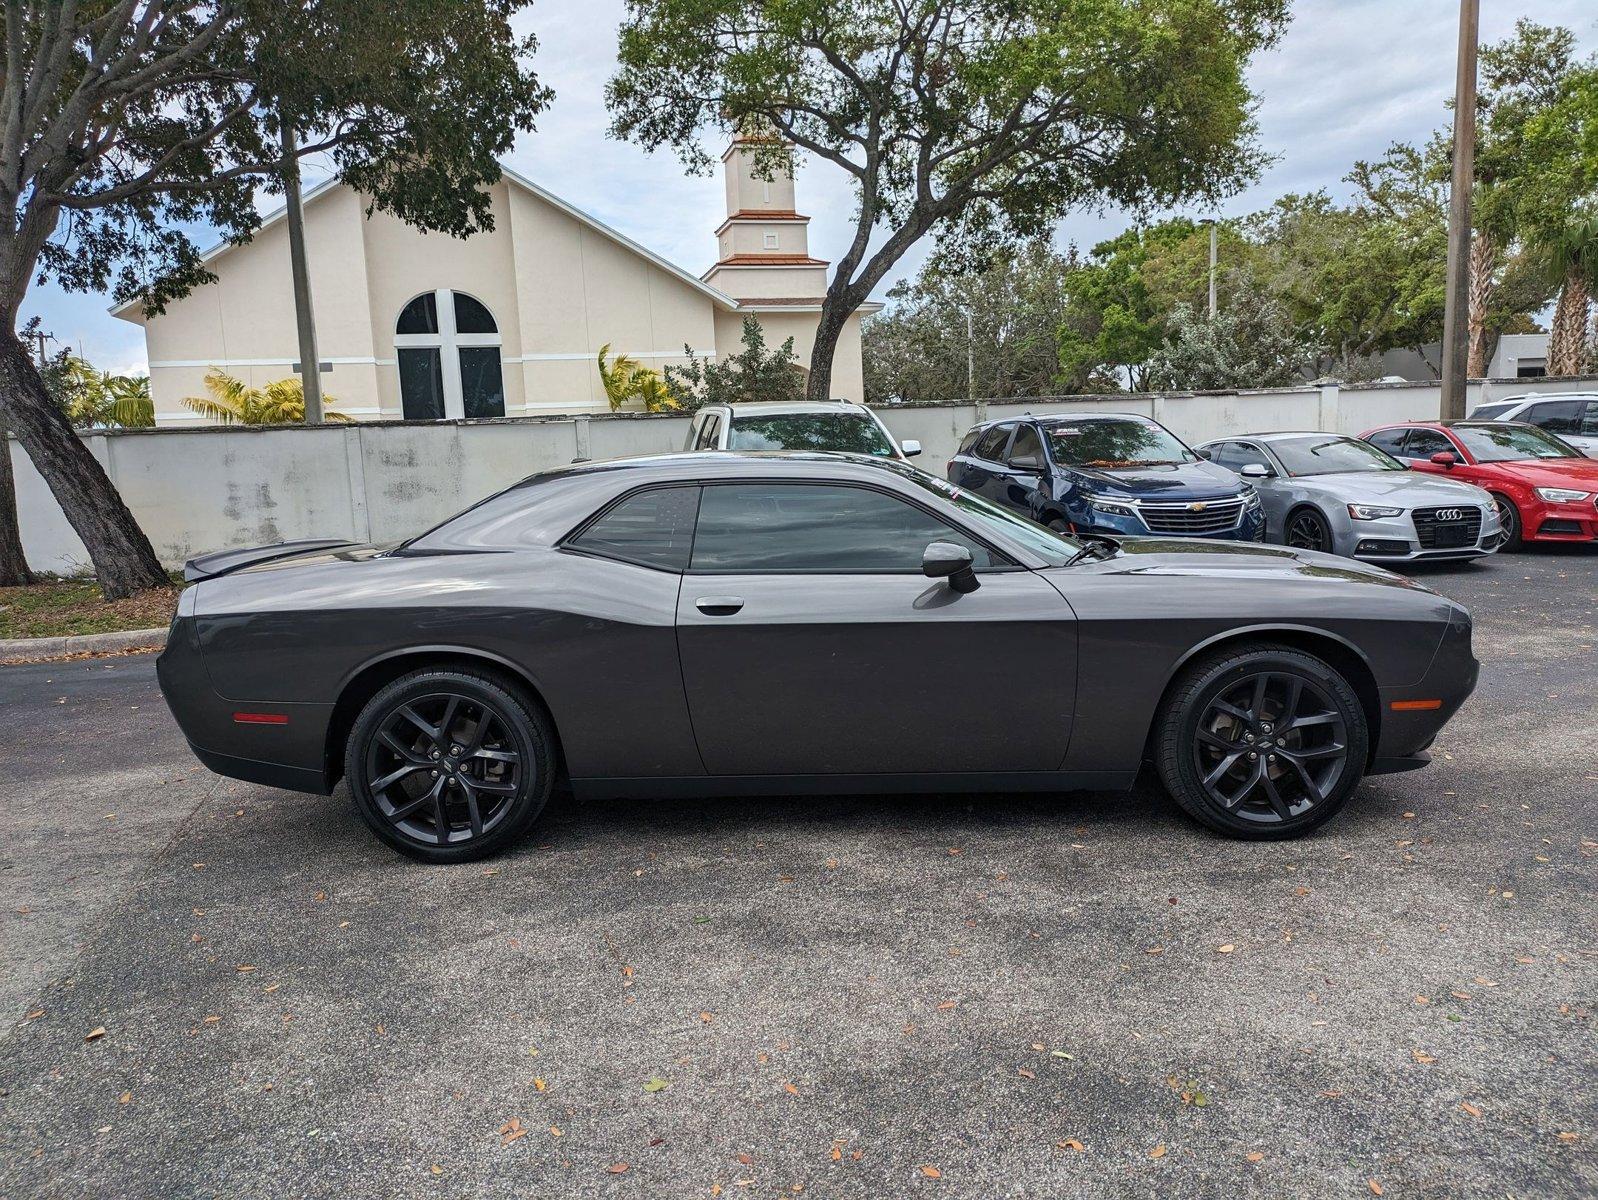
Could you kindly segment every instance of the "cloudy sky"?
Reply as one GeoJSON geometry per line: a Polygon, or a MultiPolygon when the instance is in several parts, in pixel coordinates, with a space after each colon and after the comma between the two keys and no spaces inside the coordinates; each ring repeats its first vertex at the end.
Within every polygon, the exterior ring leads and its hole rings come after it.
{"type": "MultiPolygon", "coordinates": [[[[1278,48],[1257,60],[1251,75],[1258,94],[1261,144],[1278,159],[1257,185],[1225,206],[1225,213],[1249,212],[1288,192],[1326,188],[1341,193],[1343,176],[1356,159],[1378,155],[1390,142],[1420,140],[1446,120],[1445,103],[1452,93],[1458,6],[1456,0],[1298,0],[1291,25],[1278,48]]],[[[711,264],[723,202],[719,179],[687,176],[668,153],[651,154],[607,137],[602,88],[613,67],[614,31],[622,16],[623,0],[542,0],[522,19],[541,39],[536,68],[557,95],[536,132],[520,139],[508,163],[619,230],[696,273],[711,264]]],[[[121,371],[142,370],[145,359],[141,329],[108,316],[101,296],[67,295],[47,286],[35,289],[26,312],[42,315],[44,327],[81,350],[99,367],[121,371]]],[[[827,163],[800,165],[799,208],[811,215],[811,253],[831,260],[846,242],[854,204],[845,177],[827,163]]],[[[1483,0],[1482,37],[1487,42],[1507,36],[1518,16],[1573,28],[1586,52],[1598,48],[1598,15],[1590,0],[1483,0]]],[[[1063,222],[1058,240],[1086,245],[1124,226],[1124,219],[1082,214],[1063,222]]],[[[919,266],[925,247],[909,255],[882,289],[919,266]]],[[[289,302],[285,267],[283,304],[289,302]]]]}

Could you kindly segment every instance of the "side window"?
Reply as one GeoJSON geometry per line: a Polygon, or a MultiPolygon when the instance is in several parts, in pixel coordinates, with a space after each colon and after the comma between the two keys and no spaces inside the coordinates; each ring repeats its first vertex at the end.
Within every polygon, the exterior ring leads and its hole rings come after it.
{"type": "Polygon", "coordinates": [[[686,570],[693,541],[694,523],[699,497],[697,485],[647,489],[627,497],[602,514],[567,544],[598,556],[646,567],[675,572],[686,570]]]}
{"type": "Polygon", "coordinates": [[[1371,444],[1397,457],[1406,457],[1403,448],[1406,436],[1410,431],[1406,428],[1398,428],[1378,431],[1370,435],[1366,440],[1371,444]]]}
{"type": "Polygon", "coordinates": [[[963,438],[957,451],[957,455],[968,455],[972,454],[977,443],[985,431],[980,428],[974,428],[963,438]]]}
{"type": "Polygon", "coordinates": [[[719,415],[711,415],[706,418],[701,428],[698,440],[695,449],[714,449],[718,447],[720,420],[719,415]]]}
{"type": "Polygon", "coordinates": [[[1243,462],[1239,444],[1234,442],[1217,442],[1208,447],[1210,454],[1210,460],[1215,464],[1234,471],[1239,470],[1243,462]]]}
{"type": "Polygon", "coordinates": [[[1029,456],[1035,458],[1040,466],[1044,463],[1044,453],[1041,439],[1035,427],[1027,424],[1023,424],[1018,426],[1007,457],[1012,460],[1029,456]]]}
{"type": "Polygon", "coordinates": [[[1598,436],[1598,400],[1589,400],[1586,405],[1580,433],[1585,436],[1598,436]]]}
{"type": "Polygon", "coordinates": [[[1522,419],[1554,434],[1578,434],[1581,429],[1581,420],[1584,402],[1577,400],[1540,403],[1530,406],[1522,419]]]}
{"type": "Polygon", "coordinates": [[[706,485],[693,546],[691,569],[697,572],[824,573],[919,573],[926,545],[937,540],[969,547],[977,570],[998,566],[1003,561],[979,543],[935,517],[895,497],[865,488],[835,485],[773,484],[706,485]]]}
{"type": "Polygon", "coordinates": [[[1231,469],[1241,471],[1242,467],[1255,464],[1264,466],[1274,473],[1275,469],[1268,455],[1258,447],[1251,443],[1231,443],[1233,449],[1233,453],[1236,463],[1231,469]]]}
{"type": "Polygon", "coordinates": [[[1003,453],[1005,444],[1013,427],[1006,424],[991,427],[982,437],[976,446],[975,453],[977,457],[996,462],[1003,461],[1003,453]]]}
{"type": "Polygon", "coordinates": [[[1417,428],[1411,430],[1405,448],[1403,457],[1411,460],[1422,461],[1429,460],[1432,454],[1443,452],[1457,453],[1456,449],[1444,434],[1435,430],[1417,428]]]}

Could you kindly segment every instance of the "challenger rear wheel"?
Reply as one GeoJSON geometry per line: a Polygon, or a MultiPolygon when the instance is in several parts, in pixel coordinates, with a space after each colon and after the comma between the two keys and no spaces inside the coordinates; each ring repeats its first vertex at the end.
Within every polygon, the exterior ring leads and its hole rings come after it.
{"type": "Polygon", "coordinates": [[[1368,752],[1368,722],[1356,692],[1335,668],[1310,654],[1282,645],[1221,650],[1190,665],[1174,684],[1157,718],[1155,756],[1162,782],[1181,808],[1201,823],[1237,838],[1268,839],[1298,836],[1322,824],[1340,810],[1362,776],[1368,752]]]}
{"type": "Polygon", "coordinates": [[[486,673],[424,669],[403,676],[376,693],[357,718],[346,749],[346,777],[361,816],[379,837],[400,852],[429,862],[458,862],[492,854],[522,834],[546,804],[553,780],[552,734],[543,712],[504,680],[486,673]]]}

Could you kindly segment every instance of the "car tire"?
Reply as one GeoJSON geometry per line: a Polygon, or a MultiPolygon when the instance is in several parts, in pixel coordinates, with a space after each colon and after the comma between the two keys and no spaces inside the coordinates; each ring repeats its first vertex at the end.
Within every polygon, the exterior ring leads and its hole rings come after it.
{"type": "Polygon", "coordinates": [[[1284,523],[1283,543],[1290,548],[1311,550],[1330,553],[1334,544],[1331,528],[1323,514],[1314,508],[1304,507],[1291,512],[1284,523]]]}
{"type": "Polygon", "coordinates": [[[1517,505],[1508,497],[1499,493],[1490,493],[1497,511],[1501,528],[1501,534],[1497,547],[1500,552],[1512,552],[1521,550],[1524,545],[1522,524],[1517,505]]]}
{"type": "Polygon", "coordinates": [[[1164,786],[1181,809],[1201,824],[1232,837],[1254,840],[1292,838],[1308,833],[1339,812],[1363,776],[1369,748],[1369,726],[1363,706],[1349,681],[1327,662],[1295,648],[1267,643],[1220,649],[1188,665],[1171,686],[1156,718],[1153,743],[1155,764],[1164,786]]]}
{"type": "Polygon", "coordinates": [[[542,811],[552,791],[555,773],[554,734],[546,714],[519,687],[494,673],[457,669],[423,669],[403,675],[374,694],[357,717],[346,746],[345,775],[360,816],[380,839],[405,855],[432,863],[462,862],[494,854],[520,837],[542,811]]]}

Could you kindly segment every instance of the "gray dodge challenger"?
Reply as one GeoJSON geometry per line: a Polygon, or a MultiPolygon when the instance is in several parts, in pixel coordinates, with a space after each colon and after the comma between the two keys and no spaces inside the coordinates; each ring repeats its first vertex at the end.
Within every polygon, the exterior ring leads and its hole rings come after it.
{"type": "Polygon", "coordinates": [[[194,560],[158,671],[164,695],[197,756],[217,773],[327,795],[343,777],[363,819],[391,847],[427,861],[454,861],[498,851],[526,831],[560,782],[579,797],[1128,789],[1148,762],[1184,811],[1214,830],[1246,838],[1302,835],[1339,811],[1363,775],[1412,769],[1477,682],[1469,615],[1462,606],[1381,569],[1322,554],[1253,544],[1059,535],[898,461],[838,455],[707,453],[583,465],[535,475],[407,542],[382,546],[323,541],[227,551],[194,560]]]}

